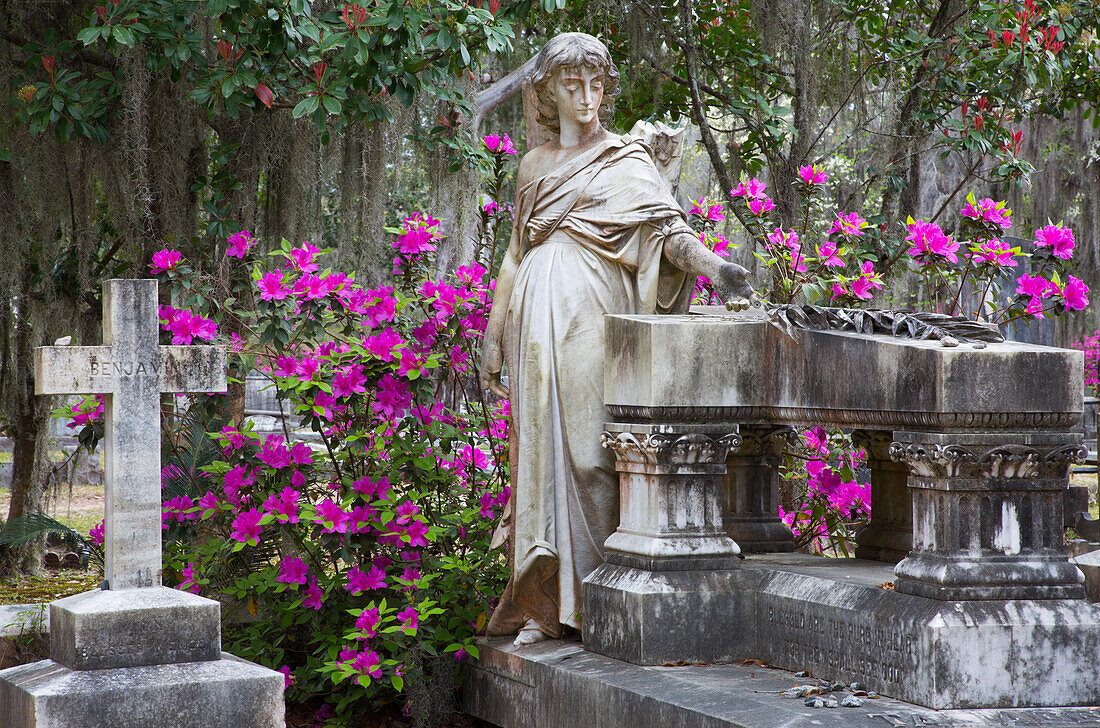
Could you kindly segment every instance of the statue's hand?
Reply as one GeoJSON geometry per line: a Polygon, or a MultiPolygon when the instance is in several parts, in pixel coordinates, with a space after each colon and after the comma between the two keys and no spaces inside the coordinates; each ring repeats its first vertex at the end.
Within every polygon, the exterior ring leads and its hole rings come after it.
{"type": "Polygon", "coordinates": [[[481,388],[486,389],[503,398],[510,398],[510,392],[501,381],[501,371],[503,367],[503,357],[500,337],[490,336],[488,330],[483,341],[479,381],[481,388]]]}
{"type": "Polygon", "coordinates": [[[727,309],[738,311],[746,310],[755,296],[752,286],[748,282],[748,271],[743,267],[734,263],[728,262],[723,264],[712,282],[716,291],[725,303],[727,309]]]}

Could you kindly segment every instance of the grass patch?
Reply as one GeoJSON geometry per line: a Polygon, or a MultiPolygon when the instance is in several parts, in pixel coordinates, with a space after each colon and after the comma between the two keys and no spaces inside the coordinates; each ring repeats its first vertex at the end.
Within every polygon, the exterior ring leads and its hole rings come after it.
{"type": "Polygon", "coordinates": [[[63,570],[44,578],[24,577],[15,582],[0,582],[0,604],[44,603],[98,588],[103,576],[94,571],[63,570]]]}

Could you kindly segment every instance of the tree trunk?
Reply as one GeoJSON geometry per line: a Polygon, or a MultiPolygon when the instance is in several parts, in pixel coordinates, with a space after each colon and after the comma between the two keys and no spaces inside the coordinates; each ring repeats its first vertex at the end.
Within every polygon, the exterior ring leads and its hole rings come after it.
{"type": "MultiPolygon", "coordinates": [[[[21,405],[14,422],[13,476],[8,520],[42,511],[46,479],[40,477],[39,467],[49,468],[48,457],[40,457],[40,447],[45,448],[45,431],[49,408],[34,396],[32,327],[28,318],[27,305],[15,310],[15,336],[14,367],[17,374],[16,385],[24,390],[17,395],[21,405]]],[[[18,547],[0,545],[0,579],[20,574],[32,574],[40,572],[42,544],[38,540],[18,547]]]]}

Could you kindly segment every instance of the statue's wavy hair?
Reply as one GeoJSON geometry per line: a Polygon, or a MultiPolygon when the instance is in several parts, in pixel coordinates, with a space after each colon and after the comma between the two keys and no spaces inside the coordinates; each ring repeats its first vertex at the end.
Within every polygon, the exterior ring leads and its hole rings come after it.
{"type": "Polygon", "coordinates": [[[555,132],[560,133],[557,105],[549,86],[551,80],[560,69],[587,66],[597,69],[603,76],[603,98],[598,112],[601,123],[607,126],[614,115],[614,102],[619,93],[619,73],[612,61],[608,49],[597,37],[583,33],[563,33],[551,39],[538,54],[531,80],[537,106],[536,121],[555,132]]]}

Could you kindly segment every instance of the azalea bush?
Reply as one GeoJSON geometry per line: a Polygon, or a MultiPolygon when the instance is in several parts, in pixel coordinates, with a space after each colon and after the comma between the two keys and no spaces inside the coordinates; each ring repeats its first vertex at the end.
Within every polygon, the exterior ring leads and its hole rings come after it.
{"type": "MultiPolygon", "coordinates": [[[[247,610],[248,621],[227,630],[227,649],[287,674],[289,700],[329,695],[336,725],[364,701],[405,693],[409,681],[421,688],[468,654],[476,654],[474,639],[504,581],[504,557],[488,548],[492,526],[507,499],[506,406],[466,396],[462,375],[470,374],[488,306],[487,270],[474,264],[438,281],[426,274],[439,223],[420,214],[405,221],[396,243],[397,285],[366,289],[343,273],[319,267],[323,252],[308,244],[282,246],[267,260],[248,260],[247,245],[234,241],[250,274],[235,299],[203,316],[189,299],[189,310],[162,308],[163,328],[180,344],[213,329],[213,320],[235,317],[248,333],[233,345],[238,356],[264,373],[295,418],[315,439],[294,441],[290,431],[260,435],[246,427],[224,426],[218,434],[219,457],[193,479],[194,487],[165,501],[165,524],[174,529],[165,564],[180,576],[180,588],[212,596],[247,610]],[[460,393],[448,407],[443,396],[446,389],[460,393]]],[[[212,422],[216,409],[201,401],[189,408],[188,416],[212,422]]],[[[180,263],[160,273],[173,288],[187,272],[180,263]]]]}
{"type": "Polygon", "coordinates": [[[871,300],[874,290],[883,288],[880,274],[876,272],[872,246],[862,240],[870,231],[867,221],[857,213],[827,210],[823,200],[824,185],[828,178],[825,172],[815,164],[801,166],[795,185],[800,223],[786,230],[773,219],[775,203],[766,193],[766,185],[757,178],[743,179],[730,193],[736,204],[744,204],[749,210],[745,227],[755,244],[754,254],[761,263],[765,274],[759,282],[761,299],[769,303],[788,304],[798,301],[836,305],[853,305],[871,300]]]}
{"type": "MultiPolygon", "coordinates": [[[[825,172],[815,165],[799,167],[799,180],[794,184],[800,201],[801,225],[787,230],[772,220],[775,203],[767,194],[767,185],[758,178],[743,178],[730,194],[734,204],[744,204],[750,214],[742,217],[746,230],[755,243],[754,254],[761,263],[765,275],[756,282],[759,298],[768,303],[787,304],[802,300],[813,303],[826,302],[835,305],[848,305],[870,300],[875,289],[883,288],[881,277],[875,270],[872,248],[858,240],[866,234],[867,222],[856,213],[835,212],[831,221],[825,210],[821,191],[827,179],[825,172]]],[[[707,246],[721,257],[729,257],[732,244],[714,231],[716,224],[725,220],[722,204],[701,199],[691,201],[689,221],[707,246]]],[[[701,276],[696,285],[694,303],[720,304],[710,280],[701,276]]]]}
{"type": "Polygon", "coordinates": [[[793,487],[789,502],[794,504],[789,513],[780,505],[779,516],[795,535],[795,549],[827,555],[847,557],[854,542],[856,529],[871,517],[870,484],[858,476],[866,461],[866,451],[853,443],[850,436],[838,431],[830,432],[821,427],[812,427],[800,433],[801,440],[798,447],[788,449],[782,471],[784,476],[793,487]]]}
{"type": "MultiPolygon", "coordinates": [[[[505,583],[507,555],[490,547],[493,529],[508,499],[507,401],[487,401],[476,386],[478,349],[489,310],[492,285],[485,267],[474,263],[443,277],[432,273],[439,223],[424,213],[406,219],[394,232],[394,285],[364,288],[352,276],[324,266],[325,251],[305,242],[294,246],[285,240],[265,257],[247,230],[230,236],[227,247],[229,276],[219,282],[169,249],[155,254],[150,268],[173,303],[159,309],[165,343],[220,342],[229,344],[233,376],[260,371],[292,417],[279,431],[261,433],[227,418],[224,396],[184,396],[165,420],[164,494],[165,582],[222,601],[229,619],[224,633],[226,650],[285,673],[288,703],[322,700],[318,721],[341,726],[369,704],[400,700],[407,712],[422,718],[448,704],[458,664],[469,655],[477,656],[476,639],[505,583]]],[[[91,399],[68,414],[94,439],[100,411],[91,399]]],[[[488,151],[502,159],[512,152],[510,143],[488,151]]]]}
{"type": "Polygon", "coordinates": [[[1011,214],[1004,201],[997,202],[989,198],[979,200],[971,193],[961,211],[956,233],[948,236],[937,223],[909,218],[907,222],[908,240],[912,245],[907,254],[915,261],[935,310],[997,324],[1084,309],[1089,304],[1087,284],[1069,272],[1075,246],[1073,231],[1063,224],[1049,224],[1036,230],[1029,251],[1000,239],[1012,227],[1011,214]],[[1024,261],[1030,262],[1030,273],[1022,272],[1020,265],[1024,261]]]}

